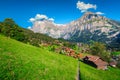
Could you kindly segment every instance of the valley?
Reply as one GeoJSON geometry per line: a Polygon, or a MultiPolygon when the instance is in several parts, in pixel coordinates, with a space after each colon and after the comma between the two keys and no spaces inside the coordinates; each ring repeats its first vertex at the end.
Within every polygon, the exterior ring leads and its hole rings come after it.
{"type": "MultiPolygon", "coordinates": [[[[4,36],[0,35],[0,72],[0,79],[5,80],[3,79],[7,80],[9,79],[16,80],[14,79],[21,80],[21,79],[24,80],[28,79],[35,80],[35,79],[42,80],[40,79],[49,80],[47,79],[52,80],[79,80],[78,77],[78,60],[71,57],[65,56],[66,55],[57,54],[46,49],[40,48],[26,44],[24,44],[15,40],[9,38],[4,36]]],[[[120,69],[109,67],[109,69],[104,71],[105,70],[98,70],[80,61],[80,80],[102,80],[100,79],[109,80],[119,80],[120,70],[120,69]],[[112,77],[111,75],[112,73],[112,77]]]]}
{"type": "Polygon", "coordinates": [[[120,80],[120,13],[119,9],[120,5],[120,0],[0,0],[0,58],[0,80],[120,80]]]}
{"type": "MultiPolygon", "coordinates": [[[[12,19],[8,18],[1,22],[0,25],[0,74],[0,79],[5,80],[16,80],[14,79],[20,80],[24,80],[29,79],[34,80],[38,79],[39,80],[43,79],[46,80],[92,80],[102,80],[100,79],[108,80],[118,80],[119,78],[120,72],[119,59],[119,51],[114,51],[110,52],[107,48],[104,43],[98,42],[91,42],[91,44],[77,43],[73,42],[69,42],[61,38],[57,39],[48,36],[44,34],[39,33],[35,33],[30,30],[19,27],[12,19]],[[102,68],[104,70],[100,70],[94,67],[84,63],[84,62],[83,58],[87,56],[98,56],[104,61],[108,63],[107,68],[109,69],[105,70],[102,68]],[[117,63],[114,68],[114,61],[117,62],[117,63]],[[114,73],[114,75],[110,77],[109,76],[114,73]],[[110,63],[112,63],[111,65],[110,67],[110,63]],[[111,67],[112,65],[113,63],[113,67],[111,67]]],[[[92,60],[90,60],[94,63],[96,61],[92,60]]]]}

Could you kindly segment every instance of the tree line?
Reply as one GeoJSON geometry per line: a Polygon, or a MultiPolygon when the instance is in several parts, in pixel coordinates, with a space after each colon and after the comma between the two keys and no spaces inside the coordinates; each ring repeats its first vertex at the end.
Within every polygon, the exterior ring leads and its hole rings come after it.
{"type": "Polygon", "coordinates": [[[28,43],[35,46],[39,46],[39,44],[43,42],[44,43],[54,43],[54,40],[56,40],[46,35],[38,33],[34,33],[34,32],[28,29],[23,28],[18,25],[10,18],[6,18],[3,22],[0,22],[0,34],[4,35],[13,39],[26,43],[28,43]]]}

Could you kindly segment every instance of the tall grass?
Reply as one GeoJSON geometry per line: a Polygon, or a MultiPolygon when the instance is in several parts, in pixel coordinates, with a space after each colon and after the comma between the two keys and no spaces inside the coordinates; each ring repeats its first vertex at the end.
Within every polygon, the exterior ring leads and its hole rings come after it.
{"type": "Polygon", "coordinates": [[[73,59],[73,58],[57,54],[44,50],[45,49],[35,47],[30,45],[24,44],[22,43],[11,39],[0,35],[0,80],[75,80],[77,73],[77,69],[78,63],[77,65],[77,60],[73,59]]]}
{"type": "Polygon", "coordinates": [[[81,76],[81,80],[120,80],[120,69],[113,68],[109,67],[109,69],[104,71],[105,70],[97,70],[97,69],[90,66],[81,62],[80,63],[80,68],[81,76]]]}

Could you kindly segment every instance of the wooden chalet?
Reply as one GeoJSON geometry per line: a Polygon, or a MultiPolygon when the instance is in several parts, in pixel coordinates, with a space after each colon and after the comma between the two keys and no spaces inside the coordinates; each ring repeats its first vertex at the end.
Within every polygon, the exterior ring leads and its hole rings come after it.
{"type": "Polygon", "coordinates": [[[99,57],[97,56],[92,56],[90,55],[85,57],[84,56],[83,60],[85,63],[90,65],[98,69],[106,70],[108,65],[108,63],[104,61],[99,57]]]}

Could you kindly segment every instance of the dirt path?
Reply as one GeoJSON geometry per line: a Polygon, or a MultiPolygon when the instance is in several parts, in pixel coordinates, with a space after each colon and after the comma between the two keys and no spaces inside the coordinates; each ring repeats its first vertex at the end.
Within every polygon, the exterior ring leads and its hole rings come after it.
{"type": "Polygon", "coordinates": [[[78,59],[78,75],[77,80],[81,80],[80,68],[80,61],[78,59]]]}

